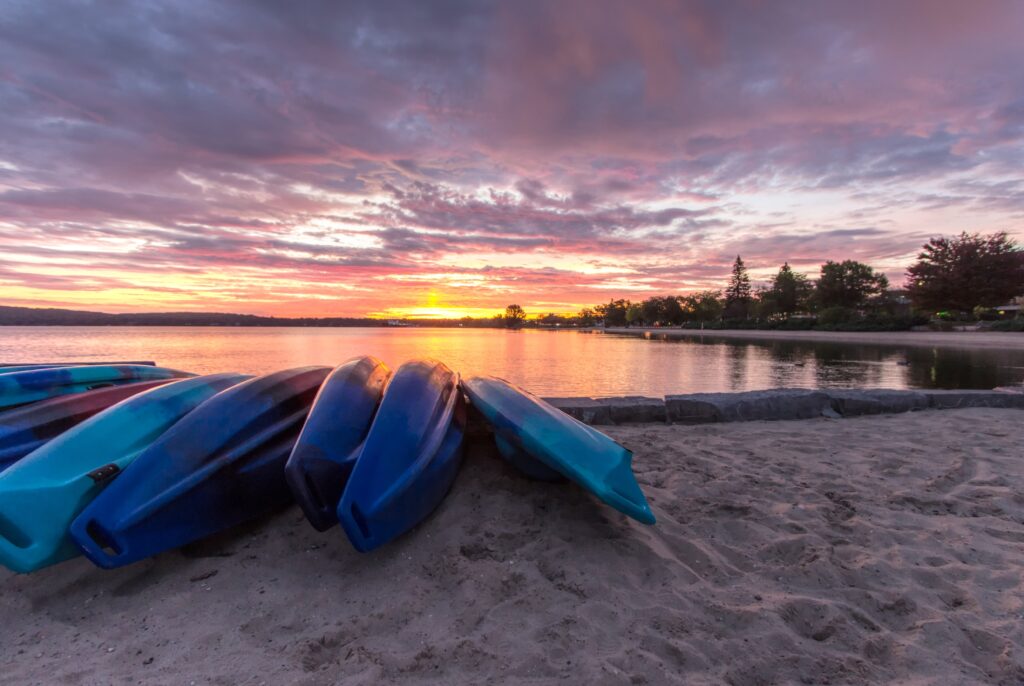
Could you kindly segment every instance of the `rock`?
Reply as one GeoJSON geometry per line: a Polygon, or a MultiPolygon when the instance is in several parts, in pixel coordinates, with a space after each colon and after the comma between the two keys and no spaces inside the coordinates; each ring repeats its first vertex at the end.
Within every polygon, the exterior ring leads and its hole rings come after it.
{"type": "Polygon", "coordinates": [[[832,408],[842,416],[852,416],[870,414],[897,413],[926,409],[930,407],[929,398],[924,392],[883,389],[868,389],[862,390],[846,389],[828,390],[832,408]]]}
{"type": "Polygon", "coordinates": [[[666,396],[666,412],[668,421],[678,423],[695,423],[739,421],[804,419],[825,416],[833,411],[829,396],[821,391],[798,389],[774,389],[737,393],[706,393],[666,396]]]}
{"type": "Polygon", "coordinates": [[[626,396],[622,397],[603,398],[598,401],[608,407],[611,421],[616,424],[625,423],[639,423],[666,422],[666,407],[664,399],[639,396],[626,396]]]}
{"type": "Polygon", "coordinates": [[[923,392],[929,399],[930,407],[938,409],[945,409],[979,407],[1010,408],[1019,408],[1024,409],[1024,394],[1004,391],[966,390],[931,390],[923,392]]]}
{"type": "Polygon", "coordinates": [[[602,425],[626,423],[666,422],[665,403],[663,399],[638,396],[625,396],[599,399],[580,397],[558,398],[545,398],[544,400],[577,419],[591,425],[602,425]]]}
{"type": "Polygon", "coordinates": [[[577,419],[587,424],[596,425],[607,425],[612,423],[610,407],[598,400],[591,398],[567,397],[569,398],[542,398],[548,403],[577,419]]]}

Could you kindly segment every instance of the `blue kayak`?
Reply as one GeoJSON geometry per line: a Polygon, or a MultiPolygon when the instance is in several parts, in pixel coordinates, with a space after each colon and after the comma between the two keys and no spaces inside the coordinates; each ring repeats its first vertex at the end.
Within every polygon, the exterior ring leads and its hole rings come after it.
{"type": "Polygon", "coordinates": [[[0,473],[15,462],[65,431],[122,400],[142,392],[174,381],[168,380],[145,381],[98,389],[76,394],[60,396],[0,412],[0,473]]]}
{"type": "Polygon", "coordinates": [[[306,367],[286,370],[251,379],[211,398],[146,449],[112,485],[83,510],[70,527],[70,535],[90,560],[104,568],[118,567],[185,544],[269,512],[291,502],[291,495],[284,478],[284,466],[319,388],[331,369],[325,367],[306,367]]]}
{"type": "Polygon", "coordinates": [[[605,435],[502,379],[478,376],[464,380],[462,385],[471,403],[492,426],[499,451],[505,459],[536,479],[561,475],[577,483],[610,506],[643,523],[654,524],[655,518],[631,469],[632,453],[605,435]]]}
{"type": "Polygon", "coordinates": [[[26,404],[61,395],[83,392],[97,388],[140,381],[186,377],[193,375],[175,370],[145,365],[89,365],[73,367],[51,367],[0,374],[0,409],[26,404]]]}
{"type": "Polygon", "coordinates": [[[338,524],[337,507],[361,446],[365,439],[382,397],[384,388],[391,373],[388,367],[376,358],[366,356],[351,360],[337,367],[326,379],[314,401],[308,417],[285,467],[285,476],[296,500],[312,525],[322,532],[338,524]]]}
{"type": "Polygon", "coordinates": [[[403,364],[388,382],[382,401],[346,485],[337,510],[338,519],[356,550],[367,552],[392,540],[418,524],[438,506],[449,490],[461,463],[466,417],[464,400],[458,386],[459,376],[441,363],[429,359],[403,364]]]}
{"type": "Polygon", "coordinates": [[[34,451],[0,474],[0,563],[17,572],[29,572],[75,556],[80,552],[66,533],[72,520],[126,468],[136,456],[169,428],[208,398],[248,377],[236,374],[218,374],[173,382],[133,396],[93,416],[34,451]]]}
{"type": "Polygon", "coordinates": [[[0,374],[39,369],[61,367],[92,366],[132,366],[136,365],[155,366],[155,362],[151,361],[103,361],[91,362],[83,361],[81,362],[28,363],[10,363],[0,364],[0,374]]]}

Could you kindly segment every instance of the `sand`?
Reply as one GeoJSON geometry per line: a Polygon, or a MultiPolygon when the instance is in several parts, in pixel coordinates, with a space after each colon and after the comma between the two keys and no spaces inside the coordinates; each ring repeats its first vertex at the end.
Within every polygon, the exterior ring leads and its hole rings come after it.
{"type": "Polygon", "coordinates": [[[981,331],[953,331],[947,332],[925,331],[877,332],[788,331],[774,330],[708,330],[704,331],[691,329],[633,327],[625,328],[592,329],[593,333],[606,332],[612,334],[651,335],[681,338],[779,340],[924,347],[1019,350],[1024,350],[1024,333],[1016,332],[981,331]]]}
{"type": "Polygon", "coordinates": [[[972,409],[844,419],[692,426],[639,425],[607,428],[609,433],[635,451],[635,467],[660,523],[650,528],[626,519],[572,486],[530,483],[505,465],[478,439],[450,495],[435,516],[398,542],[368,556],[351,551],[339,530],[318,535],[294,508],[247,528],[120,570],[105,573],[78,559],[27,577],[0,572],[0,681],[6,684],[276,684],[477,683],[696,684],[1023,683],[1024,674],[1024,465],[1019,410],[972,409]]]}

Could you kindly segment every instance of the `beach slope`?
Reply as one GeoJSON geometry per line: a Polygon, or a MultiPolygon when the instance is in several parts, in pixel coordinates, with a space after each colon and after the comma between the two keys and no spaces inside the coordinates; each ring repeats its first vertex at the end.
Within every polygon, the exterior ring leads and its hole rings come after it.
{"type": "Polygon", "coordinates": [[[750,684],[910,682],[921,684],[1024,682],[1024,473],[1019,410],[968,409],[853,418],[687,426],[641,425],[608,428],[608,433],[635,451],[634,465],[659,522],[651,528],[632,521],[570,485],[529,482],[501,462],[481,439],[472,447],[451,495],[423,526],[368,556],[352,551],[339,529],[318,535],[294,507],[253,526],[116,571],[104,572],[79,559],[26,577],[0,571],[0,669],[5,683],[331,684],[426,683],[750,684]]]}

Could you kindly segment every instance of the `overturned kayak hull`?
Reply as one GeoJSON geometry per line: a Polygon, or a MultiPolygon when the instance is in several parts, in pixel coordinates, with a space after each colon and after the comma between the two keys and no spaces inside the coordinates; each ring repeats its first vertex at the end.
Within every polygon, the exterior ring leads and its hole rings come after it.
{"type": "Polygon", "coordinates": [[[285,474],[289,487],[310,523],[318,530],[323,531],[338,524],[337,507],[361,446],[365,439],[382,397],[390,372],[387,366],[375,358],[367,356],[351,360],[339,366],[328,376],[315,399],[307,419],[285,467],[285,474]]]}
{"type": "Polygon", "coordinates": [[[462,386],[472,404],[492,426],[499,451],[505,459],[533,477],[549,479],[561,475],[577,483],[607,504],[635,519],[646,524],[655,524],[655,518],[631,469],[632,453],[607,436],[500,378],[478,376],[464,380],[462,386]]]}
{"type": "Polygon", "coordinates": [[[0,412],[0,473],[29,453],[88,418],[127,398],[172,381],[168,379],[138,382],[88,391],[83,393],[60,396],[21,407],[0,412]]]}
{"type": "Polygon", "coordinates": [[[464,400],[458,388],[458,375],[439,362],[423,360],[406,363],[390,379],[368,435],[361,448],[337,509],[338,520],[355,548],[363,552],[372,550],[394,539],[420,523],[441,503],[454,481],[461,463],[466,417],[464,400]]]}
{"type": "Polygon", "coordinates": [[[59,367],[98,366],[123,366],[128,365],[133,366],[137,365],[152,366],[156,366],[154,361],[83,361],[79,362],[53,362],[49,363],[45,362],[27,363],[8,363],[0,364],[0,374],[39,369],[59,367]]]}
{"type": "Polygon", "coordinates": [[[284,476],[284,467],[317,391],[331,369],[324,367],[303,367],[257,377],[214,396],[142,452],[125,472],[102,494],[90,503],[70,526],[70,535],[88,558],[103,568],[119,567],[199,539],[271,511],[292,501],[284,476]]]}
{"type": "Polygon", "coordinates": [[[121,473],[142,450],[205,400],[248,377],[234,374],[218,374],[172,382],[126,399],[84,421],[23,458],[0,475],[0,563],[17,572],[29,572],[78,555],[78,549],[67,533],[72,520],[121,473]]]}
{"type": "Polygon", "coordinates": [[[16,372],[0,373],[0,409],[9,408],[58,396],[83,392],[100,388],[142,381],[188,377],[193,375],[176,370],[146,365],[90,365],[74,367],[49,367],[16,372]]]}

